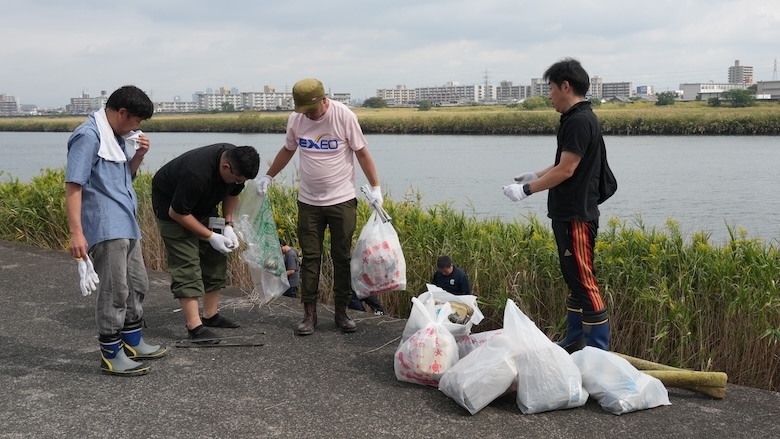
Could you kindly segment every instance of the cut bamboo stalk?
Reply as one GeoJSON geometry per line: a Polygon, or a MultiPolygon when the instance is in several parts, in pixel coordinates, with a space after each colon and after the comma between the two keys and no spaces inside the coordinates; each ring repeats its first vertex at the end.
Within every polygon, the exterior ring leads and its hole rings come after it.
{"type": "Polygon", "coordinates": [[[695,391],[716,398],[721,399],[725,397],[726,386],[727,382],[727,374],[720,372],[704,372],[688,370],[665,365],[633,357],[624,354],[614,353],[622,358],[626,359],[629,363],[640,371],[656,378],[660,380],[665,386],[685,389],[695,391]]]}
{"type": "Polygon", "coordinates": [[[686,371],[681,370],[677,371],[643,370],[641,372],[659,379],[665,386],[691,390],[722,400],[725,396],[727,376],[724,372],[708,372],[686,371]]]}
{"type": "Polygon", "coordinates": [[[639,370],[645,371],[646,370],[672,370],[670,371],[679,370],[686,370],[670,366],[661,364],[629,356],[624,354],[613,352],[616,355],[627,360],[630,364],[639,370]]]}

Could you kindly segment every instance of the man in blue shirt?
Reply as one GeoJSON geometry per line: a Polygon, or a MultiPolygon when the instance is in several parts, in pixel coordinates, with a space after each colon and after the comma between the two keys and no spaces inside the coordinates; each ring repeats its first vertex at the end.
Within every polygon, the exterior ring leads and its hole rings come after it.
{"type": "Polygon", "coordinates": [[[150,145],[145,135],[141,134],[136,141],[136,147],[128,151],[124,137],[140,127],[141,121],[151,118],[154,105],[143,91],[133,86],[124,86],[112,93],[107,101],[106,108],[93,112],[84,123],[75,129],[68,141],[66,177],[66,205],[70,234],[69,253],[79,261],[91,254],[99,280],[96,291],[96,321],[101,351],[101,369],[105,374],[134,376],[146,374],[150,367],[146,364],[134,360],[160,358],[168,348],[146,344],[142,337],[143,300],[148,290],[148,279],[141,250],[141,232],[136,219],[137,209],[137,197],[132,182],[150,145]]]}
{"type": "Polygon", "coordinates": [[[468,277],[463,271],[458,268],[453,266],[453,262],[450,256],[444,255],[437,258],[437,271],[433,274],[432,283],[437,286],[455,295],[472,295],[468,277]]]}
{"type": "Polygon", "coordinates": [[[287,275],[290,287],[282,294],[288,297],[297,298],[297,293],[300,285],[299,264],[298,254],[296,249],[286,243],[285,239],[279,239],[281,251],[284,257],[284,261],[287,275]]]}

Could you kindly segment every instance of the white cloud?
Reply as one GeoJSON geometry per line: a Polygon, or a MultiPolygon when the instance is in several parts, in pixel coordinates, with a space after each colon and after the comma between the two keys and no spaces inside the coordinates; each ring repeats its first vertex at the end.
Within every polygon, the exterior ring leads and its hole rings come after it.
{"type": "Polygon", "coordinates": [[[193,91],[224,86],[257,91],[267,84],[286,89],[301,77],[318,76],[333,92],[349,92],[358,99],[372,96],[376,89],[404,84],[411,88],[448,82],[483,83],[486,73],[491,84],[506,79],[522,85],[541,75],[548,65],[565,56],[578,57],[591,75],[599,75],[606,81],[630,81],[636,85],[653,85],[658,89],[674,89],[682,82],[725,81],[728,68],[737,60],[754,67],[756,80],[770,80],[780,38],[780,14],[773,1],[661,0],[652,3],[614,0],[591,2],[564,0],[553,4],[520,2],[512,0],[367,2],[350,0],[281,2],[226,0],[216,3],[203,0],[137,1],[131,3],[36,1],[24,2],[0,0],[3,13],[0,92],[18,97],[24,103],[59,107],[84,90],[94,95],[130,82],[150,92],[154,100],[170,100],[177,94],[188,100],[193,91]]]}

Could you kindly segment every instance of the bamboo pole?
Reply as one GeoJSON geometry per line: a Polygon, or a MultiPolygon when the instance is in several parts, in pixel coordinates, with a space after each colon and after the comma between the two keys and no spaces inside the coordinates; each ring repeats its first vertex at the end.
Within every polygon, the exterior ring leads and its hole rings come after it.
{"type": "Polygon", "coordinates": [[[665,386],[685,389],[690,390],[710,396],[714,398],[721,399],[725,397],[726,386],[728,377],[724,372],[704,372],[688,370],[665,365],[633,357],[624,354],[614,353],[618,356],[625,359],[633,366],[642,372],[659,379],[665,386]]]}

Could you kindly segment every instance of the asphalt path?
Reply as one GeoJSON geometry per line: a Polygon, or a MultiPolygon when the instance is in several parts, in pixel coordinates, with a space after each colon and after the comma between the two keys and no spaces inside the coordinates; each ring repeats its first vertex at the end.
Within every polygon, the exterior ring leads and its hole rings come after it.
{"type": "MultiPolygon", "coordinates": [[[[671,405],[618,416],[605,412],[593,399],[580,408],[523,416],[512,394],[500,398],[473,416],[437,389],[398,381],[393,373],[393,358],[406,320],[349,311],[359,325],[356,333],[343,334],[334,326],[332,306],[320,305],[318,330],[312,336],[296,337],[293,330],[303,313],[298,301],[284,297],[260,308],[244,290],[226,289],[222,312],[243,324],[239,329],[219,330],[220,335],[242,335],[264,346],[191,349],[174,348],[163,358],[153,361],[150,374],[134,378],[107,376],[100,372],[97,336],[94,325],[94,296],[81,297],[76,264],[67,253],[0,241],[0,432],[0,438],[502,438],[780,438],[780,394],[728,384],[726,398],[719,400],[688,391],[669,388],[671,405]]],[[[184,320],[170,292],[168,274],[149,271],[151,290],[145,302],[146,338],[153,343],[171,344],[186,336],[184,320]]]]}

